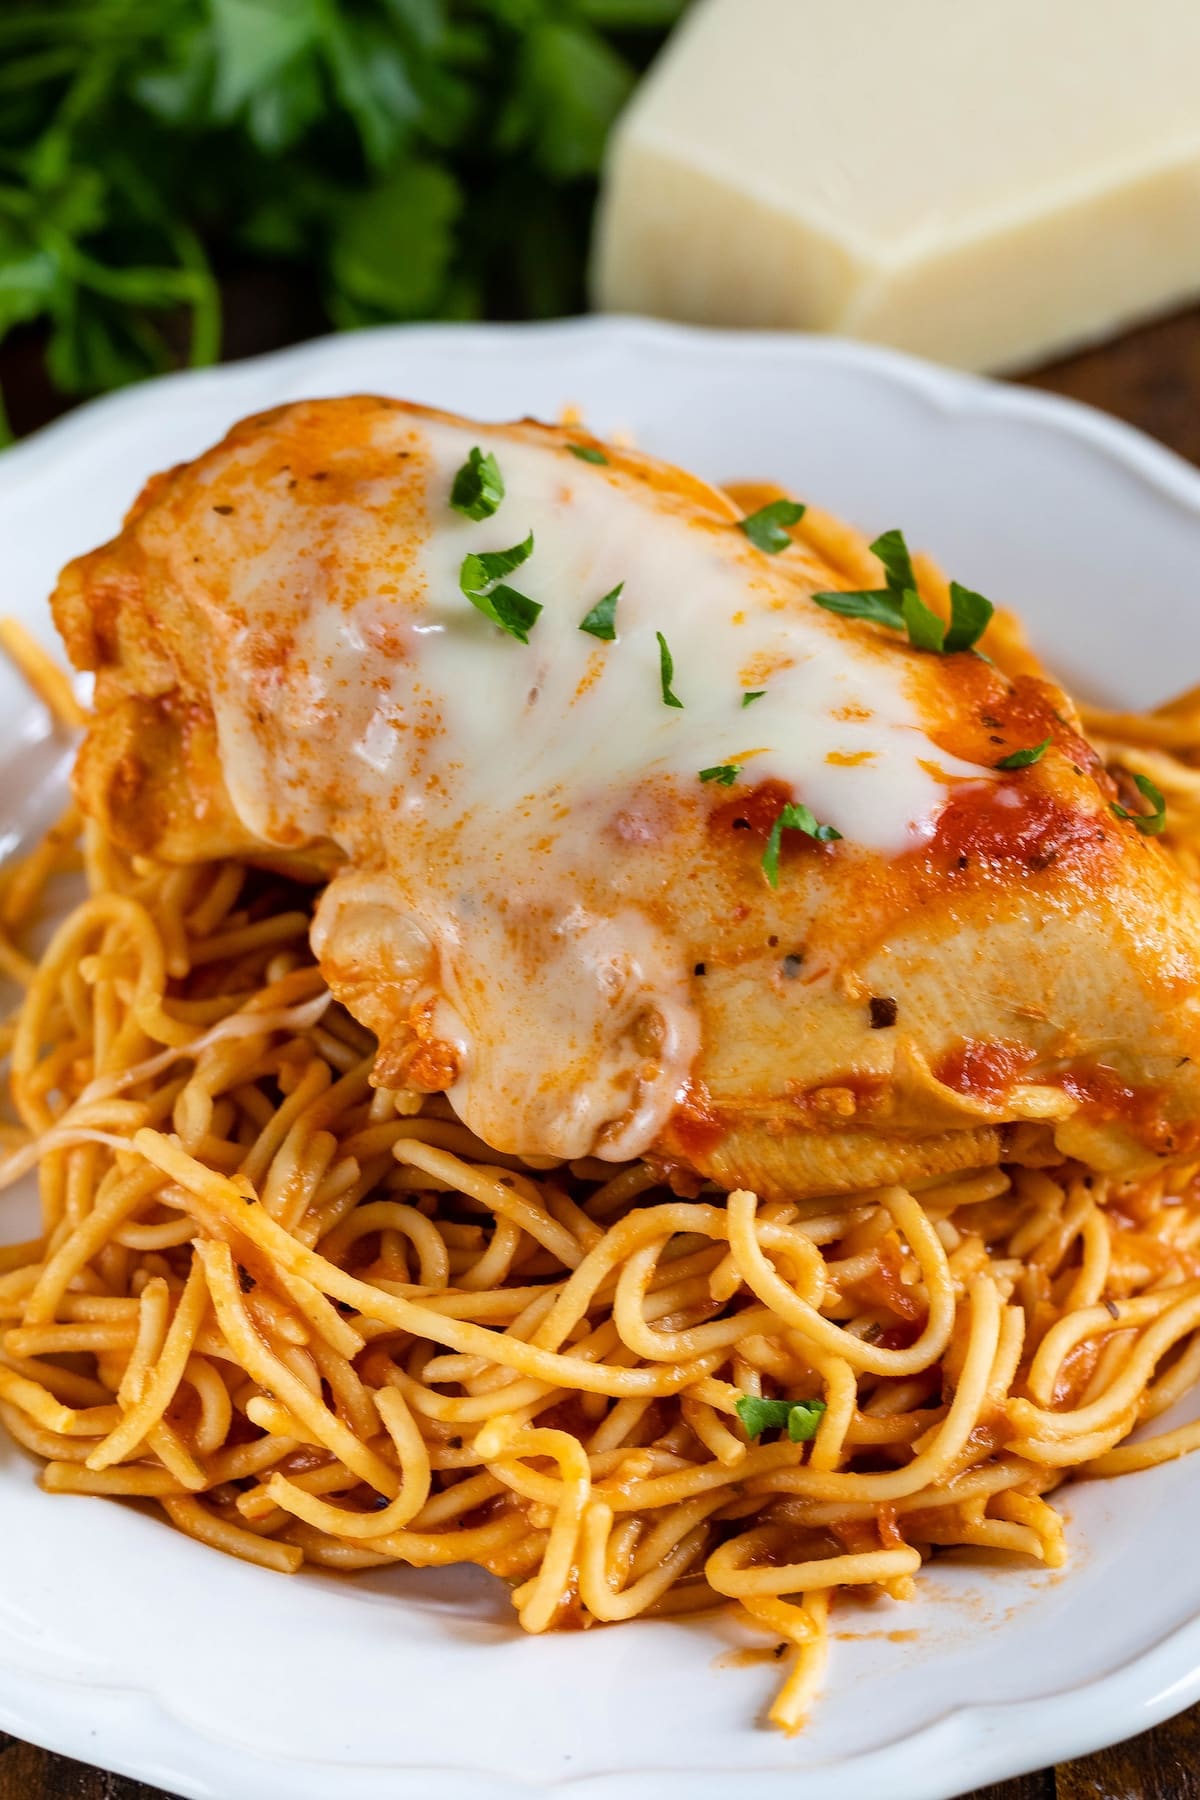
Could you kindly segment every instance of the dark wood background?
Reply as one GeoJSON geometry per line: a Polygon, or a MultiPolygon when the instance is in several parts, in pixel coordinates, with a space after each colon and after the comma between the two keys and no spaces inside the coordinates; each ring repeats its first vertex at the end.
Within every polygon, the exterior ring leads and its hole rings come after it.
{"type": "MultiPolygon", "coordinates": [[[[1054,364],[1025,378],[1031,384],[1085,401],[1136,425],[1193,462],[1200,464],[1200,307],[1128,334],[1117,342],[1054,364]]],[[[979,1790],[970,1800],[1200,1800],[1200,1710],[1199,1706],[1168,1723],[1116,1747],[1049,1770],[979,1790]]],[[[157,1789],[53,1755],[0,1733],[0,1800],[164,1800],[157,1789]]],[[[231,356],[252,354],[302,335],[308,322],[296,301],[294,283],[279,287],[256,278],[228,294],[226,349],[231,356]]],[[[36,343],[16,337],[0,354],[0,373],[15,428],[26,431],[61,410],[44,383],[36,343]]]]}

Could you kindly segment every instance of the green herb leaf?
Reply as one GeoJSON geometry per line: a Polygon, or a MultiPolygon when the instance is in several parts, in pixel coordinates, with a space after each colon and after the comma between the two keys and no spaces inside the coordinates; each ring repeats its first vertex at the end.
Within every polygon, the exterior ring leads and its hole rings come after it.
{"type": "Polygon", "coordinates": [[[736,1401],[735,1410],[749,1437],[758,1438],[765,1430],[786,1428],[791,1442],[810,1441],[816,1433],[827,1403],[819,1399],[794,1402],[743,1395],[736,1401]]]}
{"type": "Polygon", "coordinates": [[[793,541],[786,528],[799,522],[807,509],[803,504],[785,499],[780,499],[769,503],[738,522],[739,527],[756,547],[769,554],[777,554],[788,548],[793,541]]]}
{"type": "Polygon", "coordinates": [[[808,1442],[815,1437],[820,1424],[821,1416],[826,1409],[826,1401],[814,1399],[795,1403],[790,1410],[787,1423],[788,1437],[793,1442],[808,1442]]]}
{"type": "Polygon", "coordinates": [[[460,586],[468,597],[488,591],[492,584],[502,579],[526,562],[532,554],[534,542],[532,530],[523,542],[506,550],[468,554],[461,565],[460,586]]]}
{"type": "Polygon", "coordinates": [[[699,780],[703,783],[716,783],[722,786],[728,787],[732,785],[742,771],[742,766],[734,763],[715,765],[699,771],[699,780]]]}
{"type": "Polygon", "coordinates": [[[655,632],[659,647],[660,661],[660,678],[663,703],[668,706],[682,709],[683,703],[672,691],[671,685],[674,675],[674,661],[662,632],[655,632]]]}
{"type": "Polygon", "coordinates": [[[994,613],[994,606],[986,598],[951,581],[950,586],[951,622],[945,636],[944,650],[948,654],[972,649],[983,634],[994,613]]]}
{"type": "Polygon", "coordinates": [[[570,452],[579,459],[588,463],[600,465],[608,465],[609,459],[603,450],[596,446],[575,443],[571,443],[566,446],[570,452]]]}
{"type": "Polygon", "coordinates": [[[948,654],[972,649],[989,624],[995,608],[985,597],[954,582],[950,583],[951,619],[947,627],[920,597],[907,544],[901,531],[895,528],[881,535],[869,547],[883,564],[888,585],[883,589],[814,594],[811,598],[824,609],[843,616],[865,620],[896,630],[906,629],[911,643],[920,650],[948,654]]]}
{"type": "Polygon", "coordinates": [[[994,766],[999,770],[1007,771],[1020,769],[1031,766],[1040,761],[1053,739],[1048,737],[1039,744],[1012,752],[994,766]]]}
{"type": "Polygon", "coordinates": [[[842,592],[823,592],[812,595],[815,604],[837,615],[873,622],[898,631],[904,629],[904,619],[901,598],[889,589],[842,592]]]}
{"type": "Polygon", "coordinates": [[[217,116],[231,120],[256,93],[278,78],[309,44],[313,30],[313,18],[303,10],[256,4],[254,0],[210,0],[216,53],[215,82],[212,103],[217,116]]]}
{"type": "Polygon", "coordinates": [[[909,590],[916,590],[917,584],[903,532],[898,529],[892,529],[882,534],[868,546],[884,566],[888,589],[899,596],[909,590]]]}
{"type": "Polygon", "coordinates": [[[460,572],[460,588],[478,611],[520,642],[527,643],[529,632],[543,608],[540,604],[505,583],[502,578],[527,561],[533,550],[533,531],[522,543],[503,551],[472,553],[465,557],[460,572]]]}
{"type": "Polygon", "coordinates": [[[436,164],[414,160],[402,163],[384,180],[351,196],[335,211],[329,252],[333,315],[343,329],[389,318],[414,318],[445,310],[446,282],[455,247],[455,232],[462,206],[462,193],[448,172],[436,164]]]}
{"type": "Polygon", "coordinates": [[[579,629],[601,640],[612,641],[616,638],[615,623],[616,606],[623,588],[623,582],[618,584],[600,599],[581,622],[579,629]]]}
{"type": "Polygon", "coordinates": [[[450,506],[470,519],[479,521],[494,514],[505,497],[504,483],[494,455],[475,446],[455,475],[450,497],[450,506]]]}
{"type": "Polygon", "coordinates": [[[755,1396],[743,1395],[738,1398],[735,1407],[736,1412],[749,1437],[758,1437],[765,1430],[786,1426],[792,1403],[786,1400],[766,1399],[755,1396]]]}
{"type": "Polygon", "coordinates": [[[526,149],[541,168],[558,181],[572,181],[598,172],[608,128],[630,95],[634,80],[632,69],[606,40],[582,24],[535,16],[547,9],[525,5],[511,8],[514,30],[499,37],[505,48],[502,62],[486,71],[497,85],[490,90],[479,80],[479,100],[486,106],[495,106],[495,93],[507,97],[496,128],[497,145],[504,153],[526,149]]]}
{"type": "Polygon", "coordinates": [[[767,690],[751,690],[743,692],[741,704],[743,708],[747,707],[757,700],[765,696],[767,690]]]}
{"type": "Polygon", "coordinates": [[[946,629],[941,619],[923,601],[914,588],[904,590],[901,601],[902,616],[911,642],[916,648],[941,654],[944,648],[946,629]]]}
{"type": "MultiPolygon", "coordinates": [[[[338,8],[313,8],[324,41],[322,45],[332,84],[358,136],[366,161],[377,170],[389,168],[406,147],[422,110],[422,100],[414,85],[408,63],[398,44],[395,27],[362,15],[362,9],[338,8]]],[[[304,14],[308,8],[291,6],[282,9],[304,14]]]]}
{"type": "Polygon", "coordinates": [[[575,8],[589,23],[609,29],[625,29],[662,27],[674,22],[683,13],[688,0],[575,0],[575,8]]]}
{"type": "Polygon", "coordinates": [[[581,309],[590,208],[608,129],[684,0],[223,0],[53,0],[10,0],[0,13],[0,329],[0,340],[28,320],[45,334],[47,374],[60,392],[111,387],[180,363],[214,361],[220,342],[220,295],[208,262],[231,263],[291,294],[300,333],[400,318],[554,315],[581,309]]]}
{"type": "Polygon", "coordinates": [[[1111,803],[1111,809],[1118,818],[1131,821],[1143,835],[1158,835],[1164,830],[1166,822],[1166,800],[1161,791],[1149,777],[1140,773],[1135,773],[1132,778],[1139,791],[1151,804],[1154,809],[1151,813],[1132,813],[1116,802],[1111,803]]]}
{"type": "Polygon", "coordinates": [[[784,805],[773,825],[762,858],[762,867],[770,886],[778,888],[779,863],[783,830],[797,830],[822,843],[842,840],[842,834],[831,825],[819,824],[810,809],[802,803],[784,805]]]}
{"type": "Polygon", "coordinates": [[[945,646],[946,629],[941,620],[920,597],[909,551],[902,531],[892,528],[872,542],[868,548],[883,564],[887,585],[885,589],[860,591],[848,594],[818,594],[813,597],[824,609],[849,617],[860,618],[897,630],[906,629],[910,642],[917,648],[940,654],[945,646]]]}
{"type": "Polygon", "coordinates": [[[520,642],[529,643],[528,634],[543,608],[529,597],[505,583],[497,583],[488,594],[473,594],[468,596],[479,611],[520,642]]]}

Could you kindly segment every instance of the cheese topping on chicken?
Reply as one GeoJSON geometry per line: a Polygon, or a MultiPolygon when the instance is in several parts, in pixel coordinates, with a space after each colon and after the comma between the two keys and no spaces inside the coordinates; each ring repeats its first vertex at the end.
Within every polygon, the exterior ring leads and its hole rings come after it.
{"type": "Polygon", "coordinates": [[[388,401],[305,402],[247,422],[204,458],[151,484],[120,537],[63,574],[55,612],[76,663],[98,670],[96,720],[78,767],[80,797],[126,844],[167,857],[281,854],[332,875],[317,907],[312,943],[334,990],[379,1039],[378,1081],[444,1092],[487,1144],[530,1157],[623,1159],[645,1153],[724,1179],[812,1192],[996,1160],[1003,1123],[1025,1118],[1043,1133],[1098,1109],[1064,1079],[1100,1065],[1131,1095],[1155,1088],[1154,1117],[1180,1110],[1179,1044],[1196,1045],[1200,923],[1166,858],[1111,814],[1105,781],[1057,689],[1007,678],[973,655],[938,656],[813,605],[813,592],[853,585],[801,541],[772,556],[750,542],[729,496],[647,457],[610,448],[597,461],[571,454],[582,435],[534,425],[477,426],[388,401]],[[464,592],[465,558],[528,546],[503,579],[539,608],[523,642],[499,628],[464,592]],[[475,445],[496,455],[506,492],[492,515],[474,521],[451,508],[453,480],[475,445]],[[782,832],[777,888],[762,867],[772,828],[788,803],[804,803],[841,841],[782,832]],[[1061,961],[1083,918],[1109,971],[1105,994],[1061,961]],[[618,586],[611,642],[580,630],[586,614],[618,586]],[[1005,751],[1053,739],[1036,768],[998,772],[1005,751]],[[975,1045],[1005,1046],[1005,1081],[977,1054],[975,1045]],[[1149,962],[1134,951],[1148,930],[1172,952],[1149,962]]]}
{"type": "Polygon", "coordinates": [[[374,449],[403,463],[408,494],[424,529],[413,542],[409,509],[395,509],[395,480],[357,481],[238,564],[215,620],[222,642],[211,685],[222,768],[236,813],[267,844],[332,838],[354,866],[334,880],[319,909],[314,945],[337,962],[340,933],[378,932],[375,958],[454,1053],[453,1104],[487,1142],[523,1153],[624,1158],[645,1152],[666,1123],[700,1048],[691,988],[694,949],[678,929],[679,848],[713,810],[699,771],[736,761],[750,783],[781,782],[851,842],[891,856],[928,839],[952,780],[983,774],[932,744],[902,663],[810,603],[813,566],[802,554],[764,555],[736,527],[737,509],[716,492],[646,501],[644,470],[587,463],[553,437],[501,442],[505,501],[482,523],[458,515],[449,504],[454,477],[482,433],[477,427],[385,414],[374,449]],[[510,580],[543,609],[524,643],[496,627],[461,591],[464,557],[507,549],[532,535],[532,553],[510,580]],[[383,540],[352,583],[336,547],[360,536],[364,510],[383,540]],[[591,607],[619,584],[611,643],[579,628],[591,607]],[[659,631],[671,652],[677,707],[664,702],[659,631]]]}

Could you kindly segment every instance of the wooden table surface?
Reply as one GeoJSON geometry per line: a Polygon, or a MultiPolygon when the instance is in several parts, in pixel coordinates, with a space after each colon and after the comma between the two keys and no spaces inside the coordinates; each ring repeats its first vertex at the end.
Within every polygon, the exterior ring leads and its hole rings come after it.
{"type": "MultiPolygon", "coordinates": [[[[1194,463],[1200,464],[1200,311],[1200,307],[1131,332],[1116,342],[1051,365],[1025,378],[1030,384],[1085,401],[1140,427],[1194,463]]],[[[1048,1770],[978,1790],[969,1800],[1200,1800],[1200,1709],[1199,1705],[1178,1718],[1114,1748],[1048,1770]]],[[[0,1800],[165,1800],[159,1790],[53,1755],[0,1733],[0,1800]]],[[[292,333],[271,306],[231,306],[227,346],[234,352],[253,353],[292,333]]],[[[14,424],[27,428],[56,410],[24,357],[18,365],[7,355],[0,357],[0,380],[16,375],[20,404],[13,409],[14,424]]]]}

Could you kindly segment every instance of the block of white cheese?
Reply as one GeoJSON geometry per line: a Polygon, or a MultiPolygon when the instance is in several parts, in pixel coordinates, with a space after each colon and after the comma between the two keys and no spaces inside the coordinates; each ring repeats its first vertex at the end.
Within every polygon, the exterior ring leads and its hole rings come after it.
{"type": "Polygon", "coordinates": [[[962,367],[997,370],[1026,365],[1200,293],[1200,0],[696,0],[613,133],[594,249],[593,289],[599,307],[716,324],[827,330],[892,344],[962,367]]]}

